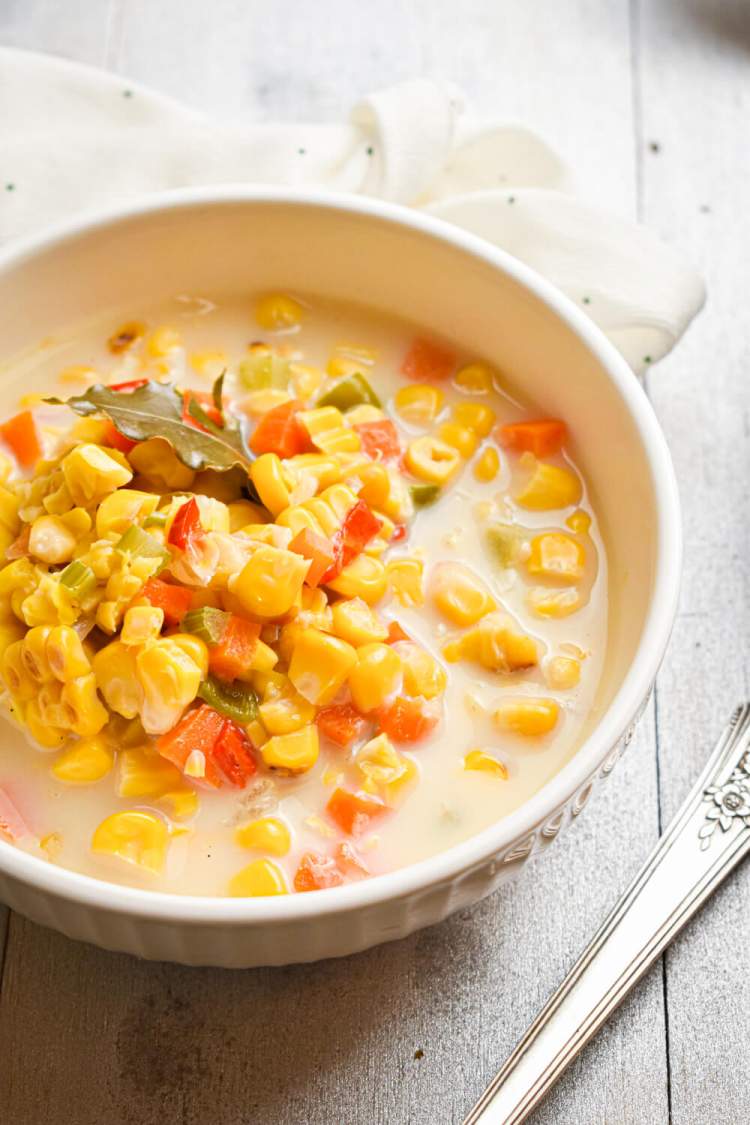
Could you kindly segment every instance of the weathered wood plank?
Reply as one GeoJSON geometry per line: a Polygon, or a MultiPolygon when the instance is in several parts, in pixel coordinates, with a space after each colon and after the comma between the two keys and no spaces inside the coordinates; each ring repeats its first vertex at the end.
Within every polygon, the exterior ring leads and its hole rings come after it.
{"type": "MultiPolygon", "coordinates": [[[[644,219],[697,260],[709,280],[709,305],[676,354],[652,373],[652,397],[670,442],[681,487],[686,547],[682,610],[659,684],[658,717],[662,806],[665,820],[676,810],[728,714],[748,693],[750,506],[748,499],[748,360],[750,336],[741,303],[750,283],[750,219],[740,201],[750,173],[750,151],[745,141],[750,92],[746,53],[750,39],[750,10],[739,0],[686,0],[680,5],[642,3],[640,12],[644,119],[644,219]]],[[[746,864],[708,905],[700,918],[667,954],[672,1121],[677,1125],[716,1119],[745,1118],[750,1046],[747,1034],[749,992],[744,971],[750,872],[746,864]]]]}

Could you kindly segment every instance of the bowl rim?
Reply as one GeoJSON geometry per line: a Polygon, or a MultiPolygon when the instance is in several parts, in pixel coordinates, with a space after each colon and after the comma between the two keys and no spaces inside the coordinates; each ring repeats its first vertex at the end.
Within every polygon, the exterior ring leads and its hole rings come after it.
{"type": "Polygon", "coordinates": [[[42,892],[102,911],[168,923],[252,927],[265,924],[285,925],[320,916],[348,913],[428,891],[432,885],[443,885],[496,858],[512,844],[526,839],[540,824],[565,807],[602,764],[631,725],[647,699],[666,648],[677,611],[682,552],[679,493],[669,450],[652,406],[638,378],[601,329],[560,290],[514,256],[475,235],[428,213],[374,198],[333,191],[232,183],[155,192],[47,226],[40,232],[19,238],[0,250],[0,275],[75,240],[139,218],[201,207],[251,205],[330,209],[383,222],[449,245],[503,273],[535,296],[585,344],[615,387],[639,434],[652,478],[657,514],[657,546],[651,602],[636,654],[611,703],[572,758],[524,804],[504,818],[450,848],[412,864],[366,880],[305,895],[293,894],[255,899],[178,894],[125,885],[55,866],[0,839],[0,872],[42,892]]]}

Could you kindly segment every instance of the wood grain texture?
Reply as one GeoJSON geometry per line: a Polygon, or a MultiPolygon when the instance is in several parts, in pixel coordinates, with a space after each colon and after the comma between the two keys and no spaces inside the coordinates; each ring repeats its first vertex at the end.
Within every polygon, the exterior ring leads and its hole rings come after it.
{"type": "MultiPolygon", "coordinates": [[[[741,463],[747,336],[737,332],[738,295],[747,292],[747,224],[735,205],[747,179],[747,22],[741,0],[657,0],[652,4],[583,0],[464,0],[460,3],[391,0],[365,6],[337,0],[292,9],[251,0],[68,0],[7,0],[0,4],[0,41],[98,62],[210,111],[240,118],[335,119],[368,89],[419,73],[460,83],[483,115],[519,119],[547,134],[579,171],[587,193],[626,215],[636,212],[697,260],[710,276],[713,303],[675,355],[650,380],[655,405],[669,436],[682,486],[688,541],[683,608],[658,693],[661,799],[659,806],[654,707],[650,707],[625,758],[576,826],[511,887],[439,927],[347,960],[289,969],[231,973],[146,964],[78,945],[15,916],[11,920],[0,1007],[0,1117],[17,1125],[150,1125],[247,1124],[291,1125],[458,1122],[638,867],[666,818],[680,801],[736,693],[748,690],[741,666],[748,605],[741,560],[748,558],[747,525],[737,522],[748,466],[741,463]],[[714,434],[732,435],[724,447],[714,434]]],[[[581,1057],[534,1118],[536,1125],[677,1125],[745,1117],[745,1098],[717,1022],[745,1028],[741,917],[750,897],[747,872],[740,872],[668,956],[670,1075],[667,1066],[664,977],[660,965],[581,1057]]]]}

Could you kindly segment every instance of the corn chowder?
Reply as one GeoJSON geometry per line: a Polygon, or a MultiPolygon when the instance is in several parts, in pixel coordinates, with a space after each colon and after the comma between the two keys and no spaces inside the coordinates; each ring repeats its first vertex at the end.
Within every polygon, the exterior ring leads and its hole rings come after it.
{"type": "Polygon", "coordinates": [[[345,307],[274,294],[222,304],[184,296],[135,320],[83,326],[7,363],[3,375],[18,411],[4,423],[0,512],[0,657],[8,721],[0,746],[0,837],[54,864],[110,880],[177,893],[253,896],[306,892],[366,878],[429,856],[480,831],[522,804],[571,757],[591,722],[606,640],[606,559],[583,479],[569,457],[565,423],[511,400],[497,371],[425,333],[345,307]]]}

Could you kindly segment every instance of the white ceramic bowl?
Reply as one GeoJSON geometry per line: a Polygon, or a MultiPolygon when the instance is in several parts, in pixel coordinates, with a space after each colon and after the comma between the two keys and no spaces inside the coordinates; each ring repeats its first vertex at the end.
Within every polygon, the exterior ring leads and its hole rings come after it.
{"type": "Polygon", "coordinates": [[[567,766],[516,812],[463,843],[418,864],[360,883],[310,894],[261,899],[180,897],[111,884],[53,866],[0,841],[0,898],[15,910],[76,938],[149,958],[232,967],[280,964],[343,955],[404,936],[480,899],[516,873],[531,853],[555,837],[563,825],[580,812],[595,781],[611,771],[647,699],[665,648],[676,609],[680,564],[680,524],[676,486],[666,444],[639,382],[606,338],[573,303],[516,260],[469,234],[425,215],[370,200],[319,193],[229,187],[194,190],[156,197],[50,231],[0,254],[0,356],[4,358],[63,327],[109,308],[184,293],[213,295],[279,287],[352,300],[437,328],[467,351],[487,357],[526,398],[569,420],[576,456],[587,477],[609,549],[611,634],[599,703],[586,740],[567,766]]]}

